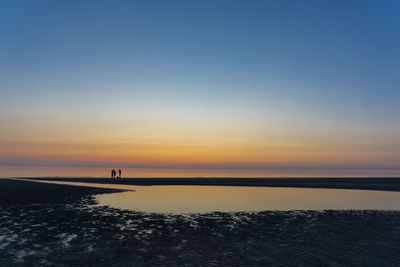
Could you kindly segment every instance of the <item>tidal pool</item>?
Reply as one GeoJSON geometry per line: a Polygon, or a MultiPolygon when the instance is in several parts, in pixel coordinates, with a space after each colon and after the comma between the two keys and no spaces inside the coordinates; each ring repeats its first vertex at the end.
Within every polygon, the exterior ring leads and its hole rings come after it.
{"type": "Polygon", "coordinates": [[[369,209],[376,210],[400,210],[400,193],[396,192],[357,190],[328,189],[285,188],[271,187],[244,187],[222,186],[135,186],[135,191],[98,195],[96,198],[100,205],[145,212],[166,213],[204,213],[217,211],[224,212],[251,211],[278,210],[322,210],[326,209],[345,210],[353,209],[362,210],[369,209]]]}
{"type": "Polygon", "coordinates": [[[303,188],[269,187],[214,186],[141,186],[110,184],[102,184],[67,182],[49,182],[52,183],[132,190],[127,192],[96,195],[97,205],[143,212],[156,213],[171,213],[175,214],[190,213],[231,212],[278,210],[323,210],[327,209],[340,210],[400,210],[400,192],[396,192],[365,190],[327,189],[303,188]]]}

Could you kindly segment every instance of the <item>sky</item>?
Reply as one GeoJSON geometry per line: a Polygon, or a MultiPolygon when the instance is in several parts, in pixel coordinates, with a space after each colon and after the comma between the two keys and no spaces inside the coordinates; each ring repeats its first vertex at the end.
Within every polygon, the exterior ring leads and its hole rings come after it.
{"type": "Polygon", "coordinates": [[[29,166],[45,167],[134,168],[182,170],[208,170],[207,174],[252,170],[259,170],[265,173],[278,170],[372,170],[400,170],[400,1],[338,0],[306,1],[223,1],[153,1],[8,1],[0,0],[0,166],[24,167],[29,166]]]}

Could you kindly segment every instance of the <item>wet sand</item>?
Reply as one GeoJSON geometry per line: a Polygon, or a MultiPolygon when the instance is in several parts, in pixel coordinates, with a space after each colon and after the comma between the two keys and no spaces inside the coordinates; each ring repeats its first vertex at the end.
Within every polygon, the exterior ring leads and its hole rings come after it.
{"type": "Polygon", "coordinates": [[[83,182],[88,183],[116,184],[137,185],[145,185],[149,186],[154,185],[185,185],[230,186],[253,186],[276,187],[320,188],[345,189],[371,190],[400,191],[400,178],[123,178],[119,179],[103,178],[66,178],[59,177],[55,178],[28,178],[31,179],[54,181],[83,182]]]}
{"type": "Polygon", "coordinates": [[[107,189],[64,185],[60,185],[52,184],[53,185],[23,180],[0,178],[0,204],[29,204],[51,202],[65,203],[77,201],[83,197],[90,195],[106,193],[112,193],[121,192],[125,190],[113,189],[107,189]]]}
{"type": "Polygon", "coordinates": [[[400,212],[386,211],[278,211],[225,213],[217,212],[201,214],[180,215],[145,213],[95,206],[93,195],[112,192],[104,189],[39,183],[0,179],[0,193],[6,193],[0,199],[0,266],[41,266],[45,265],[66,266],[398,266],[400,262],[400,212]],[[25,202],[12,203],[16,198],[14,194],[21,189],[25,193],[18,197],[29,196],[25,202]]]}

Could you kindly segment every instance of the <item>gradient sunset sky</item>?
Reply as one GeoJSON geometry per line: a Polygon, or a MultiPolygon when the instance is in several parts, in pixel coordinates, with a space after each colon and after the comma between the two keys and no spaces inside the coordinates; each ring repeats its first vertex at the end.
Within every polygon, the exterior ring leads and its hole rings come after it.
{"type": "Polygon", "coordinates": [[[14,166],[124,168],[207,170],[223,171],[260,170],[267,172],[271,170],[400,170],[400,1],[337,0],[299,1],[204,1],[0,1],[0,166],[14,166]]]}

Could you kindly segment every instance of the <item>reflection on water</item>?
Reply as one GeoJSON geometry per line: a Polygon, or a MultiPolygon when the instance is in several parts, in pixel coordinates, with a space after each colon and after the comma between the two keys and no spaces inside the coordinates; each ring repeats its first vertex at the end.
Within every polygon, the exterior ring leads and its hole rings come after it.
{"type": "Polygon", "coordinates": [[[396,210],[400,209],[400,193],[396,192],[363,191],[359,190],[315,189],[291,188],[244,187],[194,186],[152,186],[150,187],[136,187],[136,192],[127,192],[101,195],[96,198],[101,205],[146,212],[177,213],[203,213],[217,211],[225,212],[238,211],[288,210],[305,210],[340,209],[379,209],[396,210]]]}
{"type": "Polygon", "coordinates": [[[139,186],[110,184],[93,184],[62,182],[54,182],[61,184],[69,184],[93,186],[97,187],[136,190],[127,192],[97,195],[98,204],[112,207],[137,211],[156,213],[204,213],[216,211],[226,212],[241,211],[286,210],[313,210],[334,209],[341,210],[356,209],[360,210],[369,209],[392,210],[400,210],[400,192],[394,192],[359,190],[326,189],[289,188],[267,187],[245,187],[223,186],[139,186]]]}

